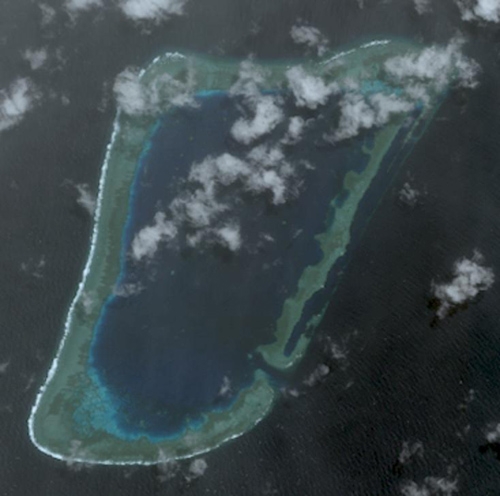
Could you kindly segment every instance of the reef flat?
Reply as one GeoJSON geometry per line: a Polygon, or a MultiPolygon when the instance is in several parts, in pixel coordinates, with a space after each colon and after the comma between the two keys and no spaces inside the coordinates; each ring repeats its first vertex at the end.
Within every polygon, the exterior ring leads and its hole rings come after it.
{"type": "MultiPolygon", "coordinates": [[[[279,383],[271,371],[291,370],[302,357],[339,280],[349,250],[361,233],[392,177],[435,114],[447,88],[429,91],[423,100],[389,117],[362,135],[324,147],[317,144],[334,121],[336,100],[323,108],[319,126],[289,155],[302,164],[303,187],[283,206],[243,195],[232,214],[240,216],[243,232],[253,232],[256,242],[245,251],[233,253],[234,231],[222,230],[229,248],[176,246],[162,252],[157,265],[138,265],[129,255],[140,227],[151,218],[159,204],[174,204],[178,190],[173,185],[189,180],[189,164],[203,159],[188,153],[223,154],[229,150],[243,165],[244,147],[225,138],[236,115],[227,110],[240,70],[240,61],[169,53],[155,60],[139,77],[145,88],[167,75],[182,87],[190,87],[195,104],[189,112],[195,112],[217,102],[217,112],[227,111],[227,122],[214,126],[221,131],[202,149],[204,135],[201,117],[198,132],[189,137],[191,119],[174,108],[172,95],[159,95],[157,112],[135,113],[118,112],[102,171],[91,249],[82,279],[68,313],[61,344],[29,419],[30,437],[38,448],[56,458],[106,464],[154,464],[165,458],[185,458],[210,450],[250,430],[267,414],[279,396],[279,383]],[[160,162],[150,157],[174,132],[180,132],[164,155],[163,168],[155,169],[160,162]],[[217,308],[204,305],[210,294],[221,294],[217,308]],[[246,291],[238,303],[246,313],[232,303],[231,294],[246,291]],[[140,311],[157,296],[163,296],[152,311],[140,311]],[[199,309],[200,316],[185,333],[184,319],[193,319],[199,309]],[[200,378],[213,372],[212,382],[198,388],[200,378]],[[186,374],[187,388],[174,377],[180,369],[186,374]],[[231,395],[223,391],[225,377],[231,377],[231,395]],[[152,194],[158,183],[165,185],[163,194],[152,194]],[[200,367],[194,380],[190,373],[206,360],[206,370],[200,367]],[[266,311],[257,296],[270,300],[266,311]],[[265,226],[266,238],[259,239],[259,230],[265,226]],[[176,117],[181,127],[168,127],[176,117]],[[152,276],[156,284],[148,287],[152,276]]],[[[354,87],[362,97],[399,95],[400,87],[383,76],[386,61],[421,49],[404,41],[373,42],[316,60],[282,61],[259,64],[263,69],[262,93],[285,99],[292,96],[287,84],[287,72],[298,64],[308,75],[337,86],[338,98],[354,87]]],[[[284,123],[271,131],[276,135],[285,133],[284,123]]],[[[199,239],[190,231],[187,240],[199,239]]],[[[228,189],[227,196],[234,199],[233,189],[228,189]]]]}

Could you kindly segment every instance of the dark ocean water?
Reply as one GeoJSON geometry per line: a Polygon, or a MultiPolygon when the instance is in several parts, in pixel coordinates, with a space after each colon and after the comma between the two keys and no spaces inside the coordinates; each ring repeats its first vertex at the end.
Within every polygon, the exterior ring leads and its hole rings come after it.
{"type": "Polygon", "coordinates": [[[41,30],[37,5],[27,1],[12,2],[0,1],[0,88],[16,77],[30,75],[45,94],[38,107],[19,126],[0,135],[0,234],[2,342],[0,360],[11,362],[0,378],[0,495],[5,496],[52,496],[192,494],[241,495],[397,495],[404,480],[422,481],[425,476],[444,476],[452,465],[459,480],[459,494],[483,496],[500,495],[500,462],[479,452],[487,424],[500,422],[500,290],[497,284],[465,310],[431,328],[433,313],[428,307],[431,281],[449,279],[454,261],[478,248],[498,276],[500,270],[499,67],[497,26],[481,27],[462,23],[452,1],[434,2],[434,13],[418,17],[410,1],[365,0],[363,10],[353,1],[209,1],[189,4],[186,16],[144,31],[122,20],[111,8],[81,16],[73,25],[61,11],[51,27],[41,30]],[[466,49],[484,68],[476,90],[456,93],[448,99],[381,202],[353,256],[307,356],[295,374],[302,396],[282,399],[271,414],[250,433],[205,456],[208,468],[203,478],[187,483],[188,462],[181,463],[181,472],[170,481],[161,483],[156,468],[91,467],[78,470],[39,453],[27,437],[26,422],[39,385],[43,383],[61,336],[64,321],[87,255],[92,220],[76,203],[76,192],[67,182],[88,183],[95,190],[114,115],[111,90],[115,75],[129,65],[143,66],[156,55],[174,47],[231,56],[292,57],[302,52],[290,42],[288,31],[299,17],[321,29],[335,46],[375,37],[400,36],[427,42],[447,42],[458,28],[471,39],[466,49]],[[33,74],[19,55],[25,48],[42,45],[60,53],[60,62],[53,58],[48,70],[33,74]],[[424,443],[424,453],[397,471],[394,467],[404,441],[424,443]],[[313,389],[299,384],[321,363],[327,362],[333,372],[313,389]],[[398,201],[398,192],[407,180],[423,194],[413,209],[398,201]],[[328,338],[346,348],[347,361],[333,363],[324,349],[328,338]],[[473,388],[476,399],[461,408],[473,388]],[[68,96],[70,105],[61,105],[60,95],[68,96]]]}

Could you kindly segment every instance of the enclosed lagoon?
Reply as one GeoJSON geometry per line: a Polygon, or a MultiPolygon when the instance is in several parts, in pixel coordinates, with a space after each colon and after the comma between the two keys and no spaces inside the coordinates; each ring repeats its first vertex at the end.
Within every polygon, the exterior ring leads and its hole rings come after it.
{"type": "Polygon", "coordinates": [[[41,450],[57,458],[109,464],[156,463],[163,458],[185,458],[211,449],[250,430],[268,413],[293,374],[333,294],[347,261],[389,183],[428,125],[449,87],[419,83],[424,90],[411,96],[388,62],[423,49],[401,41],[370,43],[319,59],[261,63],[172,54],[157,58],[140,76],[140,86],[149,90],[148,107],[142,112],[119,110],[103,167],[92,244],[83,278],[69,312],[61,345],[28,422],[32,439],[41,450]],[[343,108],[372,105],[372,123],[343,121],[343,108]]]}

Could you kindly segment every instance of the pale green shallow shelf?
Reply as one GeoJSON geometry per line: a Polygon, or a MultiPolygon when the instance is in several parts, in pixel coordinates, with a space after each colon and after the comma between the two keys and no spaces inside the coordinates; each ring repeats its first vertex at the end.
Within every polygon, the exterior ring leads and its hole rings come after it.
{"type": "MultiPolygon", "coordinates": [[[[93,332],[103,305],[112,292],[120,270],[120,256],[123,228],[127,219],[130,191],[139,158],[157,120],[157,116],[134,116],[118,113],[102,171],[92,244],[83,278],[69,310],[63,338],[55,360],[33,408],[29,421],[30,437],[39,449],[56,458],[103,464],[155,464],[161,457],[172,458],[189,457],[212,449],[250,430],[268,413],[279,394],[264,372],[256,370],[252,386],[240,392],[229,410],[208,413],[202,427],[185,430],[183,434],[174,438],[159,440],[143,437],[132,440],[126,440],[112,434],[112,429],[101,429],[82,435],[73,415],[84,395],[88,395],[95,386],[88,376],[87,364],[93,332]],[[75,440],[79,447],[75,453],[75,440]]],[[[296,365],[307,349],[310,338],[302,334],[293,352],[285,357],[285,346],[309,299],[325,284],[328,273],[337,260],[345,253],[350,241],[350,228],[360,202],[378,171],[382,160],[402,125],[404,118],[398,118],[377,132],[373,148],[364,152],[369,155],[368,164],[361,173],[350,172],[345,176],[343,188],[349,195],[339,208],[332,199],[331,208],[335,210],[335,219],[317,239],[324,255],[316,265],[307,267],[297,284],[296,292],[284,302],[281,316],[276,324],[275,341],[258,349],[269,366],[279,370],[289,369],[296,365]]],[[[259,62],[267,71],[265,89],[278,90],[285,87],[287,69],[300,63],[309,73],[321,76],[328,82],[346,78],[375,80],[379,77],[382,64],[387,58],[419,49],[417,45],[401,41],[384,41],[366,44],[342,53],[331,53],[319,60],[306,60],[259,62]]],[[[142,74],[141,81],[146,85],[164,72],[182,81],[190,69],[196,74],[195,92],[229,89],[237,78],[240,61],[179,54],[166,54],[154,60],[142,74]]],[[[421,120],[431,118],[438,102],[413,123],[413,128],[419,126],[421,120]]],[[[321,320],[321,313],[310,320],[308,327],[315,328],[321,320]]]]}

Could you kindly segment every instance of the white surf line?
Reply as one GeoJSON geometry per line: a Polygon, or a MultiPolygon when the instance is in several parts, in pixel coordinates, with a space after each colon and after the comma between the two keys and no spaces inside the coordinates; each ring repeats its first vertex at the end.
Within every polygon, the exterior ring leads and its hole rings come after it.
{"type": "MultiPolygon", "coordinates": [[[[119,119],[121,111],[118,109],[113,126],[113,130],[110,142],[108,143],[99,181],[93,229],[90,248],[82,279],[79,284],[76,294],[69,308],[64,327],[64,332],[57,352],[45,380],[38,393],[28,419],[28,428],[30,440],[43,453],[61,461],[68,461],[80,463],[106,465],[156,465],[162,461],[131,461],[119,462],[111,460],[93,460],[86,458],[79,458],[75,456],[66,456],[53,452],[44,446],[38,443],[34,434],[34,418],[42,397],[55,374],[64,345],[68,336],[74,310],[77,302],[82,295],[86,280],[90,272],[90,268],[94,256],[98,234],[98,226],[101,213],[104,191],[111,153],[114,144],[120,130],[119,119]]],[[[141,70],[140,77],[144,75],[149,68],[163,58],[187,58],[178,52],[173,52],[157,56],[146,68],[141,70]]],[[[191,458],[205,453],[212,450],[212,446],[175,459],[191,458]]],[[[240,433],[225,439],[225,442],[240,436],[240,433]]]]}
{"type": "Polygon", "coordinates": [[[360,49],[364,49],[369,48],[375,46],[381,46],[386,45],[391,43],[391,40],[386,39],[382,40],[375,40],[364,44],[356,48],[341,52],[320,63],[326,65],[334,61],[351,54],[355,52],[360,49]]]}
{"type": "Polygon", "coordinates": [[[28,421],[29,435],[32,442],[42,452],[60,460],[66,460],[67,458],[52,452],[37,442],[34,433],[34,417],[46,388],[54,377],[62,351],[70,329],[70,325],[75,307],[77,302],[82,295],[86,280],[90,272],[90,268],[94,255],[98,233],[98,227],[101,211],[105,185],[111,151],[117,136],[120,130],[119,121],[120,111],[118,110],[115,120],[111,139],[108,144],[99,182],[96,210],[94,218],[94,223],[90,249],[86,264],[83,272],[83,276],[80,282],[75,296],[69,308],[68,315],[64,327],[64,333],[55,358],[44,382],[38,393],[28,421]]]}

